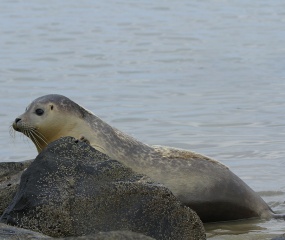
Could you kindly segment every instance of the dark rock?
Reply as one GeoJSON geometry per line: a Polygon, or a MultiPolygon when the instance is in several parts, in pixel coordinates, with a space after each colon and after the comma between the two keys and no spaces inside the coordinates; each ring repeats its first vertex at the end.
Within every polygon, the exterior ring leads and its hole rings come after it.
{"type": "Polygon", "coordinates": [[[109,231],[126,230],[145,234],[156,239],[206,239],[203,225],[196,213],[187,207],[181,205],[170,191],[161,185],[153,183],[145,176],[135,173],[130,169],[114,160],[110,160],[107,156],[97,151],[85,143],[76,141],[74,138],[66,137],[52,143],[40,153],[27,170],[23,173],[19,189],[14,199],[1,218],[2,222],[40,232],[53,237],[61,237],[91,235],[109,231]]]}
{"type": "Polygon", "coordinates": [[[2,215],[4,211],[8,206],[12,200],[18,188],[20,181],[21,176],[23,171],[31,164],[32,160],[26,160],[28,161],[20,162],[1,162],[0,165],[0,215],[2,215]]]}
{"type": "Polygon", "coordinates": [[[40,233],[31,231],[26,229],[19,228],[4,224],[5,223],[0,223],[0,239],[7,240],[17,240],[22,239],[20,240],[31,239],[35,239],[33,240],[42,239],[53,239],[49,237],[40,233]]]}
{"type": "Polygon", "coordinates": [[[285,234],[283,234],[279,236],[273,238],[272,240],[285,240],[285,234]]]}

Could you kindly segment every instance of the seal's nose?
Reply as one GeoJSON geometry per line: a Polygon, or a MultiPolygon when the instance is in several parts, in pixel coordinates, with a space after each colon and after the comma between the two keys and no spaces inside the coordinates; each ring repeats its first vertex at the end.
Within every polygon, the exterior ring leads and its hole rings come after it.
{"type": "Polygon", "coordinates": [[[15,123],[17,123],[22,119],[20,118],[16,118],[15,121],[15,123]]]}

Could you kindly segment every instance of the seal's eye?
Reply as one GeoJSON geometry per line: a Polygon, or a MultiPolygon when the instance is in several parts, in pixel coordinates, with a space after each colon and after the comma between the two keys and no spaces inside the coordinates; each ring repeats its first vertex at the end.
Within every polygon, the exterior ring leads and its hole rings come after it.
{"type": "Polygon", "coordinates": [[[40,109],[36,109],[35,112],[38,116],[39,116],[43,115],[44,111],[45,110],[40,109]]]}

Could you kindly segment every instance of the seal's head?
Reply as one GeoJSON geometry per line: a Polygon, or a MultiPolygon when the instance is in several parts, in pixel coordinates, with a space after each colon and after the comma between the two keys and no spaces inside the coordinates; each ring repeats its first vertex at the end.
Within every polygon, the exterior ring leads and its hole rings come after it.
{"type": "Polygon", "coordinates": [[[37,98],[29,105],[24,113],[15,119],[13,126],[14,130],[21,132],[31,139],[34,143],[39,153],[46,145],[55,140],[61,137],[66,136],[71,136],[79,138],[81,133],[77,132],[76,127],[79,123],[83,119],[88,112],[77,104],[66,97],[61,95],[52,94],[37,98]]]}

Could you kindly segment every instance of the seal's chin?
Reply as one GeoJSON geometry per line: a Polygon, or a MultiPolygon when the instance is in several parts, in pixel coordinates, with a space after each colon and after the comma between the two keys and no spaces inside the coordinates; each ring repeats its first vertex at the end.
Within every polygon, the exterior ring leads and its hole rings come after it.
{"type": "Polygon", "coordinates": [[[13,123],[13,125],[12,126],[14,130],[20,132],[20,130],[17,126],[17,124],[13,123]]]}

